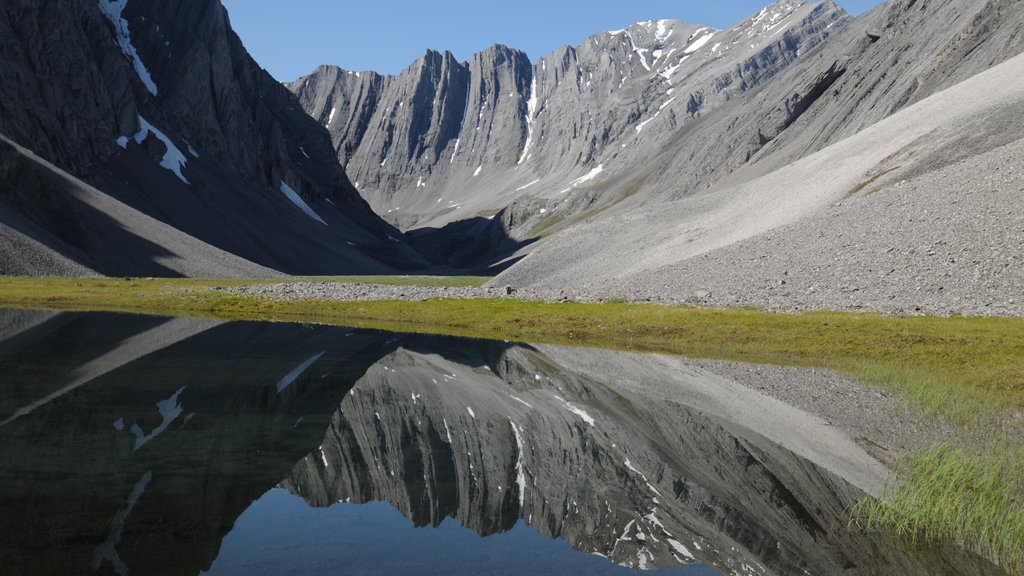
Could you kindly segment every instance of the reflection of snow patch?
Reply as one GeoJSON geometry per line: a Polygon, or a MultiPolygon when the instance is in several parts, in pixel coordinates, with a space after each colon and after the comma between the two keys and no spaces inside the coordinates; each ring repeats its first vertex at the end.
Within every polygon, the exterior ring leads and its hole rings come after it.
{"type": "Polygon", "coordinates": [[[510,419],[510,423],[514,433],[518,453],[515,467],[516,473],[516,485],[518,486],[520,511],[524,507],[526,484],[525,471],[523,460],[524,454],[524,443],[519,428],[510,419]]]}
{"type": "Polygon", "coordinates": [[[279,393],[293,383],[297,378],[326,353],[325,351],[308,359],[295,368],[281,379],[276,386],[277,393],[279,393]]]}
{"type": "Polygon", "coordinates": [[[443,418],[443,422],[445,429],[446,433],[446,437],[449,444],[452,444],[452,438],[451,434],[450,429],[446,420],[446,418],[443,418]]]}
{"type": "Polygon", "coordinates": [[[666,540],[674,550],[685,557],[692,559],[694,559],[694,556],[688,548],[679,542],[670,538],[666,540]]]}
{"type": "Polygon", "coordinates": [[[111,531],[105,542],[98,547],[94,553],[92,564],[92,571],[96,572],[101,568],[106,560],[110,561],[116,573],[120,575],[125,575],[129,573],[128,568],[118,555],[115,547],[121,541],[125,522],[135,506],[144,493],[152,478],[152,471],[146,471],[134,487],[125,505],[117,510],[111,522],[111,531]]]}
{"type": "Polygon", "coordinates": [[[471,407],[467,407],[467,410],[470,416],[474,419],[475,419],[475,414],[471,407]]]}
{"type": "Polygon", "coordinates": [[[138,424],[133,424],[131,428],[131,433],[136,437],[135,450],[137,450],[158,436],[163,432],[180,416],[183,411],[183,407],[177,400],[187,386],[182,386],[170,397],[157,403],[156,406],[162,418],[162,422],[149,434],[145,434],[138,424]]]}

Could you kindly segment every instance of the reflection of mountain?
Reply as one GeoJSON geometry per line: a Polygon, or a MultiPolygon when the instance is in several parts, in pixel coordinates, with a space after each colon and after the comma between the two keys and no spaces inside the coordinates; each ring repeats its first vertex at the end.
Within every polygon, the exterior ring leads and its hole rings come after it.
{"type": "Polygon", "coordinates": [[[890,544],[847,531],[848,509],[864,493],[811,460],[815,460],[862,483],[881,482],[881,469],[870,470],[870,457],[819,420],[674,359],[574,349],[514,347],[495,361],[464,365],[424,350],[398,350],[370,369],[335,414],[322,444],[299,464],[284,485],[314,505],[381,500],[392,503],[416,525],[437,525],[448,515],[483,535],[510,529],[520,517],[545,536],[564,539],[579,551],[603,555],[628,566],[653,568],[703,562],[735,574],[942,573],[943,569],[906,559],[890,544]],[[762,430],[777,440],[791,438],[801,457],[754,430],[774,418],[773,428],[762,430]],[[771,418],[747,415],[752,400],[756,411],[773,412],[771,418]],[[736,410],[743,420],[724,419],[729,410],[736,410]],[[653,378],[642,390],[634,384],[653,378]]]}
{"type": "Polygon", "coordinates": [[[579,551],[606,555],[618,562],[655,567],[702,561],[736,572],[924,572],[883,543],[846,534],[844,508],[861,493],[836,474],[870,486],[874,472],[855,473],[867,456],[822,423],[680,361],[623,354],[280,324],[229,323],[81,314],[8,318],[1,313],[0,369],[6,375],[0,386],[0,562],[6,574],[195,574],[209,567],[239,515],[267,490],[281,483],[319,507],[344,499],[389,501],[418,525],[436,524],[448,516],[484,535],[510,529],[520,517],[543,535],[564,539],[579,551]],[[750,413],[729,414],[739,404],[756,405],[776,420],[750,413]]]}
{"type": "MultiPolygon", "coordinates": [[[[95,564],[103,573],[120,566],[136,574],[195,574],[209,566],[217,554],[221,539],[251,502],[279,482],[302,456],[319,443],[331,414],[353,383],[382,355],[383,338],[366,332],[346,337],[349,331],[299,326],[232,323],[163,343],[164,347],[105,372],[0,427],[0,560],[6,574],[89,574],[95,564]],[[323,352],[303,373],[294,369],[323,352]]],[[[152,318],[70,314],[57,317],[0,344],[0,367],[7,375],[0,386],[0,401],[6,415],[53,392],[43,387],[37,398],[30,397],[38,371],[44,384],[60,373],[73,372],[103,355],[100,349],[172,322],[152,318]]]]}

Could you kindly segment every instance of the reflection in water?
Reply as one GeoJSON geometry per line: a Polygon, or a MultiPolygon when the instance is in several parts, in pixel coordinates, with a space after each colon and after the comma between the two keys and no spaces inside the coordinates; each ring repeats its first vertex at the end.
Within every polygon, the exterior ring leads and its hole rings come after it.
{"type": "Polygon", "coordinates": [[[1,312],[0,322],[0,474],[0,563],[15,574],[149,574],[252,573],[237,567],[278,545],[274,556],[259,563],[265,573],[331,573],[346,566],[367,573],[483,573],[620,573],[625,567],[744,574],[996,573],[989,566],[966,557],[906,555],[884,539],[847,530],[847,507],[883,481],[884,470],[847,438],[821,421],[676,359],[594,351],[293,325],[157,319],[108,315],[1,312]],[[386,502],[408,520],[401,523],[379,505],[353,506],[372,501],[386,502]],[[425,549],[451,563],[422,560],[425,549]],[[308,507],[275,487],[282,487],[322,512],[308,507]],[[369,549],[388,550],[379,557],[366,556],[369,549]],[[398,544],[373,549],[369,541],[398,544]],[[523,557],[549,559],[529,564],[523,557]]]}

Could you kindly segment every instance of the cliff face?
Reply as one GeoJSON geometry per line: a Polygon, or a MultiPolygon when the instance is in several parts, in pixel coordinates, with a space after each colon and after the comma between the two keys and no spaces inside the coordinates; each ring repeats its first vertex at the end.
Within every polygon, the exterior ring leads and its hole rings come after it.
{"type": "MultiPolygon", "coordinates": [[[[231,28],[226,11],[217,0],[163,2],[134,0],[41,3],[19,0],[4,3],[0,16],[0,71],[6,79],[0,89],[0,133],[49,163],[144,214],[149,215],[213,246],[266,266],[287,271],[369,268],[388,269],[378,261],[383,257],[400,264],[403,260],[400,248],[386,238],[395,231],[379,220],[359,197],[335,159],[328,135],[304,114],[295,97],[254,63],[231,28]]],[[[118,262],[96,255],[102,239],[72,240],[74,230],[89,230],[100,217],[82,214],[66,190],[25,180],[22,167],[34,161],[25,154],[5,147],[4,191],[3,200],[32,222],[21,230],[36,240],[60,239],[63,248],[82,264],[109,272],[118,262]]],[[[121,249],[128,254],[140,248],[128,242],[121,249]]],[[[202,260],[204,254],[187,254],[185,259],[202,260]]]]}
{"type": "Polygon", "coordinates": [[[441,224],[478,215],[488,216],[517,200],[537,196],[553,198],[657,154],[665,138],[736,96],[763,84],[848,23],[849,17],[832,2],[812,5],[786,0],[725,31],[671,20],[641,22],[622,30],[598,34],[576,47],[564,47],[531,65],[524,53],[498,45],[474,56],[470,62],[459,63],[448,53],[429,52],[399,76],[390,77],[323,67],[290,85],[305,109],[329,129],[337,152],[364,197],[390,221],[406,227],[422,224],[441,224]]]}

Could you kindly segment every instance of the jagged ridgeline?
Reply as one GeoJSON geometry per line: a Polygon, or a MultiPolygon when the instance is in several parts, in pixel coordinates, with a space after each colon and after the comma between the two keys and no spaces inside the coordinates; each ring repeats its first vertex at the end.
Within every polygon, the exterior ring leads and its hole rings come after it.
{"type": "MultiPolygon", "coordinates": [[[[709,212],[708,205],[734,204],[739,212],[754,213],[765,209],[728,194],[691,205],[674,202],[710,191],[731,190],[857,134],[888,117],[1020,53],[1024,11],[1015,0],[934,1],[891,0],[854,19],[832,0],[818,3],[783,0],[724,30],[672,20],[650,21],[594,35],[577,47],[564,47],[532,63],[521,51],[497,45],[461,63],[450,53],[428,52],[397,77],[324,66],[289,85],[310,115],[328,129],[339,158],[364,198],[387,220],[405,230],[492,218],[491,227],[520,241],[548,238],[589,218],[646,220],[660,213],[671,219],[709,212]],[[636,207],[648,211],[626,216],[636,207]]],[[[904,148],[899,167],[878,185],[934,169],[1013,140],[1015,132],[1003,122],[1000,134],[990,137],[990,126],[971,136],[939,117],[932,123],[973,143],[957,152],[904,148]]],[[[514,265],[506,282],[551,286],[565,279],[545,281],[548,268],[564,267],[552,254],[579,260],[579,252],[556,247],[541,255],[532,246],[529,266],[514,265]]],[[[662,242],[665,230],[646,226],[649,238],[622,240],[609,228],[585,253],[612,255],[635,243],[647,253],[662,242]]],[[[712,216],[691,224],[688,236],[708,234],[715,248],[763,231],[764,227],[733,233],[712,216]]],[[[832,202],[864,178],[859,167],[844,166],[838,157],[827,163],[840,178],[819,187],[832,202]]],[[[767,223],[767,229],[796,221],[806,211],[794,210],[783,221],[767,223]]],[[[590,263],[571,274],[584,279],[601,266],[590,263]]],[[[786,190],[766,182],[757,189],[786,190]]]]}
{"type": "Polygon", "coordinates": [[[524,213],[509,217],[513,225],[538,221],[543,204],[566,200],[583,208],[596,200],[581,190],[626,169],[645,164],[678,132],[741,93],[751,91],[779,73],[851,21],[848,15],[833,2],[814,4],[788,0],[771,6],[726,31],[675,20],[649,21],[593,36],[577,47],[566,46],[532,64],[524,52],[496,45],[461,63],[450,53],[429,51],[398,76],[382,76],[373,72],[352,72],[326,65],[290,85],[308,112],[328,128],[341,161],[362,194],[383,217],[404,227],[442,224],[479,215],[491,215],[518,199],[524,213]]]}

